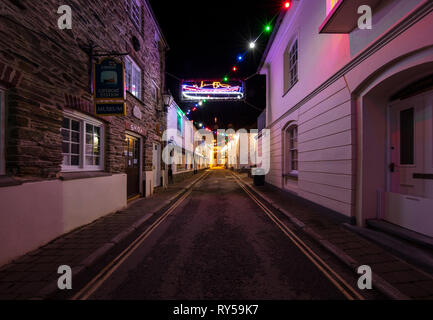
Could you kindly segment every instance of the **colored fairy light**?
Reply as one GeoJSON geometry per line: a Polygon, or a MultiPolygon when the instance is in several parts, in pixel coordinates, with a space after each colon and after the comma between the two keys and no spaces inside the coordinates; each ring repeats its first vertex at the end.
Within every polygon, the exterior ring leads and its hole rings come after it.
{"type": "Polygon", "coordinates": [[[272,29],[271,25],[266,25],[265,28],[265,32],[270,32],[272,29]]]}
{"type": "Polygon", "coordinates": [[[254,49],[256,45],[255,42],[251,42],[249,46],[251,49],[254,49]]]}
{"type": "Polygon", "coordinates": [[[241,55],[238,56],[238,61],[242,61],[243,60],[243,56],[241,55]]]}
{"type": "Polygon", "coordinates": [[[195,107],[191,110],[195,112],[197,109],[196,107],[195,107]]]}
{"type": "Polygon", "coordinates": [[[291,6],[291,2],[290,1],[286,1],[284,4],[284,8],[287,9],[289,9],[291,6]]]}
{"type": "Polygon", "coordinates": [[[224,81],[227,82],[229,80],[227,76],[225,78],[224,76],[224,81]]]}
{"type": "Polygon", "coordinates": [[[200,106],[204,105],[203,104],[203,102],[201,101],[197,104],[200,106]]]}
{"type": "Polygon", "coordinates": [[[232,70],[235,72],[237,71],[237,67],[235,65],[232,70]]]}
{"type": "Polygon", "coordinates": [[[205,99],[204,98],[203,103],[206,103],[208,101],[205,99]]]}

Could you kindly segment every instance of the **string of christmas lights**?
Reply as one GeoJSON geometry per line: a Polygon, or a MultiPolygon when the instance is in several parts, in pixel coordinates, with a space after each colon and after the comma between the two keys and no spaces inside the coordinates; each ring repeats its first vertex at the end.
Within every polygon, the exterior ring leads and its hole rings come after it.
{"type": "MultiPolygon", "coordinates": [[[[229,73],[222,78],[223,82],[228,82],[232,74],[238,72],[241,64],[244,60],[250,50],[254,50],[258,41],[259,41],[262,36],[268,34],[268,35],[272,32],[275,19],[279,16],[280,13],[277,13],[264,27],[262,31],[258,37],[254,40],[249,43],[249,47],[246,51],[241,54],[237,54],[236,62],[229,73]]],[[[193,106],[191,110],[189,108],[185,116],[188,120],[192,112],[195,112],[208,101],[204,99],[193,106]]],[[[291,0],[287,0],[283,2],[282,10],[289,10],[291,7],[291,0]]],[[[204,126],[203,123],[194,122],[194,124],[198,124],[199,129],[204,129],[211,132],[209,128],[204,126]]]]}

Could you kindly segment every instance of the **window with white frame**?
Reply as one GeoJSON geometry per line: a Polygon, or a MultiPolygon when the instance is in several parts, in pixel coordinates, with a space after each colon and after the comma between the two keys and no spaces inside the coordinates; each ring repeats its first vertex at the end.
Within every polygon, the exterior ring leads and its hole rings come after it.
{"type": "Polygon", "coordinates": [[[286,174],[295,175],[297,175],[298,171],[298,128],[296,125],[292,125],[294,126],[289,127],[286,132],[286,137],[287,145],[286,143],[287,149],[285,154],[286,156],[286,174]]]}
{"type": "Polygon", "coordinates": [[[62,170],[66,172],[71,171],[99,171],[104,169],[104,151],[103,146],[104,132],[102,123],[91,118],[77,113],[72,113],[66,112],[64,115],[61,132],[63,141],[62,142],[62,151],[63,159],[62,170]]]}
{"type": "Polygon", "coordinates": [[[285,55],[285,83],[284,87],[286,92],[292,88],[298,81],[298,41],[296,38],[292,43],[286,50],[285,55]]]}
{"type": "Polygon", "coordinates": [[[129,57],[125,57],[125,80],[126,90],[136,97],[141,100],[142,96],[141,94],[142,82],[142,72],[138,65],[128,56],[129,57]]]}
{"type": "Polygon", "coordinates": [[[126,10],[130,18],[139,31],[141,31],[142,27],[142,13],[143,13],[142,9],[141,0],[125,0],[126,2],[126,10]]]}
{"type": "Polygon", "coordinates": [[[0,88],[0,175],[6,174],[5,173],[5,127],[6,123],[5,118],[6,113],[5,109],[5,91],[0,88]]]}

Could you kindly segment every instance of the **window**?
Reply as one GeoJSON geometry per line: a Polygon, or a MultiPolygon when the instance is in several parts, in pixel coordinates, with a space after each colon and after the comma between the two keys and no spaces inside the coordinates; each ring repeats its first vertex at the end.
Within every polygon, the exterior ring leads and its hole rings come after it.
{"type": "Polygon", "coordinates": [[[65,113],[63,120],[61,132],[63,141],[62,146],[63,163],[62,167],[63,171],[94,171],[103,170],[104,166],[103,149],[103,129],[102,124],[92,119],[73,113],[74,114],[65,113]]]}
{"type": "Polygon", "coordinates": [[[287,48],[285,55],[285,93],[289,90],[297,83],[298,79],[298,40],[295,40],[292,44],[292,45],[287,48]]]}
{"type": "Polygon", "coordinates": [[[182,136],[183,136],[183,117],[178,111],[177,116],[177,130],[179,135],[182,136]]]}
{"type": "Polygon", "coordinates": [[[5,108],[5,91],[0,88],[0,175],[6,174],[5,173],[5,127],[6,123],[5,118],[6,113],[5,108]]]}
{"type": "Polygon", "coordinates": [[[139,31],[143,30],[142,29],[142,7],[140,1],[141,0],[126,0],[126,10],[130,18],[139,31]]]}
{"type": "Polygon", "coordinates": [[[136,97],[141,100],[141,90],[142,84],[141,86],[142,81],[141,76],[141,70],[138,66],[130,57],[126,57],[125,60],[125,76],[126,90],[136,97]]]}
{"type": "Polygon", "coordinates": [[[340,0],[326,0],[326,14],[328,15],[332,10],[338,2],[340,0]]]}
{"type": "Polygon", "coordinates": [[[286,163],[285,168],[286,166],[286,175],[292,175],[297,176],[298,172],[298,126],[290,126],[286,131],[286,149],[285,153],[286,163]]]}
{"type": "Polygon", "coordinates": [[[400,157],[400,161],[401,165],[413,165],[415,160],[414,157],[414,149],[415,151],[414,142],[415,135],[414,118],[414,108],[409,108],[411,109],[404,110],[400,112],[400,157]]]}
{"type": "Polygon", "coordinates": [[[152,89],[152,100],[158,105],[159,105],[160,89],[156,84],[156,83],[152,81],[153,82],[152,89]]]}

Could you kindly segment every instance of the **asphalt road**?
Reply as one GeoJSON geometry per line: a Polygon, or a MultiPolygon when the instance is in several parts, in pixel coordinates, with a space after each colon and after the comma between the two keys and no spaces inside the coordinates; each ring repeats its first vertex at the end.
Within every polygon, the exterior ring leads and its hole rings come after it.
{"type": "Polygon", "coordinates": [[[195,186],[192,193],[134,252],[97,290],[89,299],[176,300],[277,300],[342,299],[346,298],[336,287],[286,236],[264,213],[238,185],[229,171],[219,170],[212,172],[207,178],[195,186]]]}

